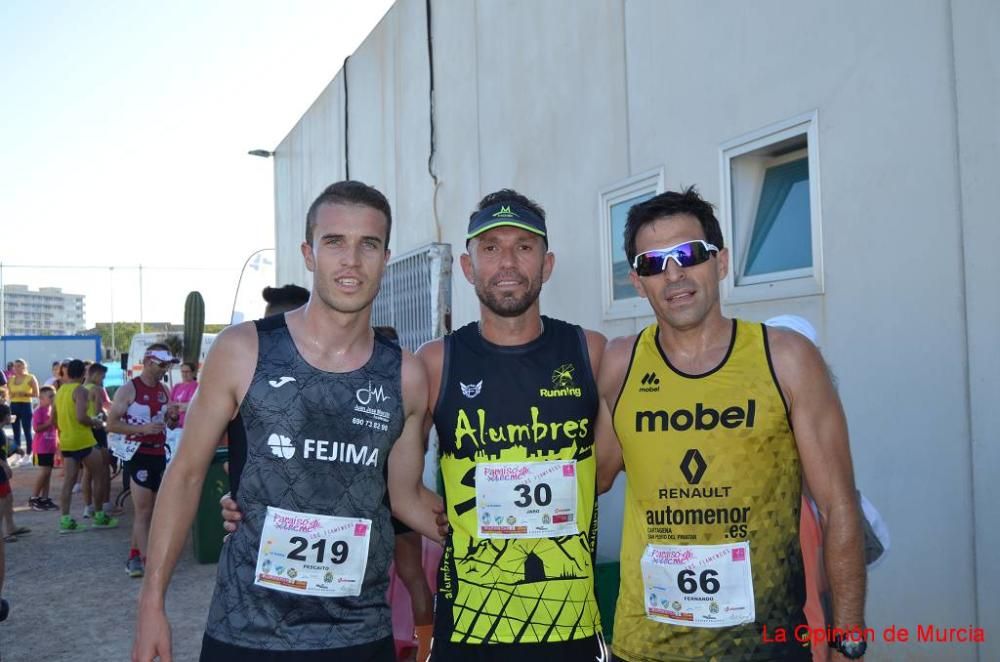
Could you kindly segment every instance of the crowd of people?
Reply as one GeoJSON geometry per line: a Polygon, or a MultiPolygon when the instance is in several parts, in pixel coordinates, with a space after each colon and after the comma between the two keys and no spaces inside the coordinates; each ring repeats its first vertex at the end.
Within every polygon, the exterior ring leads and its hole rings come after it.
{"type": "Polygon", "coordinates": [[[332,184],[308,208],[302,254],[313,279],[310,297],[298,308],[225,329],[214,342],[186,414],[183,443],[162,483],[149,528],[147,571],[140,593],[133,661],[171,660],[171,637],[163,602],[220,436],[229,435],[231,496],[222,501],[230,537],[224,545],[202,646],[201,660],[394,660],[390,610],[386,600],[389,564],[402,545],[393,521],[443,545],[435,598],[419,660],[504,661],[734,659],[756,660],[859,659],[864,653],[865,564],[862,526],[843,411],[823,358],[811,341],[793,330],[726,318],[721,312],[719,286],[730,263],[714,208],[691,189],[660,194],[630,209],[623,239],[634,287],[650,304],[657,321],[633,336],[614,338],[541,314],[539,293],[555,267],[542,206],[509,188],[486,195],[471,214],[461,269],[480,301],[479,319],[410,353],[371,326],[372,305],[388,260],[392,214],[383,194],[357,181],[332,184]],[[595,586],[597,498],[624,471],[625,486],[620,585],[611,651],[604,640],[595,586]],[[829,641],[814,645],[808,637],[767,638],[761,628],[800,633],[805,626],[806,568],[800,537],[804,503],[813,504],[824,536],[824,585],[830,596],[829,641]],[[427,434],[436,429],[443,495],[422,483],[427,434]]]}
{"type": "MultiPolygon", "coordinates": [[[[144,352],[142,372],[117,389],[112,400],[103,384],[108,368],[99,362],[70,358],[52,363],[52,374],[41,387],[24,359],[13,360],[0,378],[0,428],[9,425],[14,431],[8,447],[6,433],[0,459],[0,595],[3,587],[4,543],[12,543],[31,530],[14,524],[10,482],[14,468],[35,466],[35,478],[27,505],[34,511],[60,511],[56,528],[59,535],[118,528],[121,509],[112,503],[112,479],[117,472],[122,474],[121,494],[128,494],[134,508],[132,540],[124,568],[130,577],[141,577],[149,525],[156,494],[165,466],[166,431],[183,425],[183,416],[196,388],[196,364],[182,363],[179,381],[169,393],[163,381],[168,370],[179,362],[164,344],[153,344],[144,352]],[[58,468],[63,474],[57,504],[50,495],[53,471],[58,468]],[[78,520],[73,513],[73,499],[78,493],[83,501],[78,520]],[[120,438],[113,454],[109,442],[109,433],[120,438]]],[[[10,606],[0,597],[0,620],[6,618],[10,606]]]]}

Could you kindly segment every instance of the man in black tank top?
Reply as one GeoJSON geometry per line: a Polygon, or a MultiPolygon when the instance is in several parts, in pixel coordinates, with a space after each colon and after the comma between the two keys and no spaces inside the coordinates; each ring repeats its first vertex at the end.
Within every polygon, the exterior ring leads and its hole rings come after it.
{"type": "MultiPolygon", "coordinates": [[[[486,196],[469,219],[468,254],[461,256],[462,268],[480,300],[480,320],[421,347],[416,353],[427,368],[430,388],[427,432],[433,422],[439,436],[448,520],[452,523],[439,570],[431,662],[586,661],[606,662],[610,656],[602,638],[594,588],[594,556],[596,541],[596,475],[595,436],[610,428],[610,419],[599,415],[595,374],[606,340],[601,334],[541,315],[538,296],[555,263],[548,247],[543,210],[533,200],[506,188],[486,196]],[[507,474],[525,478],[509,482],[491,480],[507,474]]],[[[240,515],[233,505],[224,501],[223,515],[233,531],[240,515]]]]}
{"type": "Polygon", "coordinates": [[[166,588],[195,512],[201,487],[218,440],[229,427],[233,492],[244,512],[244,524],[223,548],[202,651],[202,661],[329,660],[390,662],[394,658],[389,609],[385,599],[393,541],[387,490],[391,495],[396,516],[431,539],[439,539],[434,517],[441,499],[422,486],[423,443],[422,428],[427,399],[427,378],[420,360],[372,332],[369,314],[389,255],[390,208],[381,192],[358,182],[340,182],[328,187],[310,207],[302,253],[314,281],[309,303],[286,314],[228,327],[215,341],[203,367],[201,383],[187,413],[183,442],[164,480],[152,522],[146,575],[141,592],[133,660],[170,659],[170,633],[163,606],[166,588]]]}
{"type": "Polygon", "coordinates": [[[572,661],[607,661],[594,592],[594,558],[596,539],[596,461],[593,449],[598,405],[595,376],[606,339],[601,334],[540,315],[539,294],[554,265],[541,207],[516,191],[505,189],[486,196],[471,215],[462,269],[480,299],[480,319],[420,348],[417,353],[426,365],[430,382],[430,412],[440,440],[440,459],[450,526],[439,571],[431,662],[572,661]]]}

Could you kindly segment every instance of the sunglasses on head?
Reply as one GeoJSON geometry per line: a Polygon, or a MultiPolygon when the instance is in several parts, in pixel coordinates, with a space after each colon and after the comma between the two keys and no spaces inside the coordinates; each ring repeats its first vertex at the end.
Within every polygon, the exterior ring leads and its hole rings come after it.
{"type": "Polygon", "coordinates": [[[667,248],[647,251],[636,256],[633,262],[633,267],[639,277],[653,276],[666,271],[669,260],[673,259],[682,268],[694,266],[701,264],[709,260],[713,252],[717,253],[719,249],[715,246],[703,240],[692,240],[667,248]]]}

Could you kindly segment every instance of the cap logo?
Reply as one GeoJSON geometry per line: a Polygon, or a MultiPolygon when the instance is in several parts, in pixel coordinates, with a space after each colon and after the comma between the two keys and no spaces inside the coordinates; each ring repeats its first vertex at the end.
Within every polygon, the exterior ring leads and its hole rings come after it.
{"type": "Polygon", "coordinates": [[[519,218],[517,214],[511,210],[511,206],[501,206],[500,210],[491,215],[494,218],[519,218]]]}

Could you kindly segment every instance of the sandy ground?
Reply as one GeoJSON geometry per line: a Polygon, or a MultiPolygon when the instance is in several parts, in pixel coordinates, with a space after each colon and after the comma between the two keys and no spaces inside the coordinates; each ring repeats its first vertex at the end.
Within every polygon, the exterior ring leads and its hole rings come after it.
{"type": "MultiPolygon", "coordinates": [[[[2,596],[12,604],[9,619],[0,625],[0,658],[5,662],[104,662],[129,660],[134,629],[135,605],[141,580],[129,578],[124,570],[132,522],[132,505],[127,503],[118,529],[99,531],[88,530],[72,535],[57,534],[59,511],[35,512],[26,506],[39,468],[14,467],[13,487],[16,525],[30,527],[31,533],[20,536],[16,542],[6,544],[6,577],[2,596]]],[[[202,565],[195,561],[189,539],[175,573],[167,599],[167,611],[172,626],[175,661],[197,660],[216,573],[216,564],[202,565]]],[[[51,497],[57,502],[62,478],[60,468],[53,472],[51,497]]],[[[74,494],[73,515],[82,522],[82,497],[74,494]]],[[[112,486],[113,497],[121,490],[120,476],[112,486]]]]}

